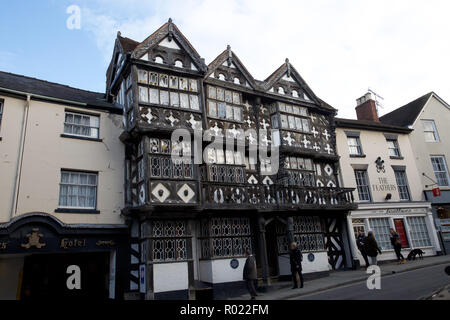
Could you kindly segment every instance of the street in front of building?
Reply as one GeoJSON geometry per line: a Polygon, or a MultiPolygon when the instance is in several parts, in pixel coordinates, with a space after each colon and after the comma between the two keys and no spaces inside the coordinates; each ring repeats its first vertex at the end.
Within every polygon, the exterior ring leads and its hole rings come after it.
{"type": "Polygon", "coordinates": [[[341,287],[314,294],[302,296],[293,299],[304,300],[415,300],[430,297],[436,291],[441,289],[450,283],[450,276],[445,273],[445,266],[441,265],[431,266],[407,272],[389,275],[381,277],[381,289],[377,290],[369,290],[365,281],[354,284],[341,287]]]}

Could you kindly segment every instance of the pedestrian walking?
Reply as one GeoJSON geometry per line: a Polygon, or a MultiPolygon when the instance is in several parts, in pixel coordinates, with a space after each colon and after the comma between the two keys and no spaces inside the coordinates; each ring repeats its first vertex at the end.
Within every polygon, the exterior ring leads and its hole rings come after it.
{"type": "Polygon", "coordinates": [[[390,240],[393,247],[397,256],[398,264],[402,264],[406,262],[405,258],[404,257],[401,252],[402,246],[399,235],[393,228],[390,228],[390,240]]]}
{"type": "Polygon", "coordinates": [[[364,244],[366,240],[366,237],[362,231],[359,231],[358,234],[358,238],[357,236],[356,242],[358,249],[360,252],[365,262],[365,267],[367,268],[369,265],[368,257],[365,249],[364,244]]]}
{"type": "Polygon", "coordinates": [[[247,289],[250,294],[251,298],[251,300],[255,300],[255,297],[258,296],[256,292],[255,286],[255,282],[257,279],[257,274],[256,261],[254,255],[252,255],[250,250],[246,250],[246,261],[243,270],[243,279],[245,280],[247,289]]]}
{"type": "Polygon", "coordinates": [[[370,261],[370,265],[377,265],[377,255],[382,253],[378,245],[373,232],[369,230],[366,240],[364,244],[364,248],[368,257],[370,261]]]}
{"type": "Polygon", "coordinates": [[[291,245],[290,256],[291,274],[292,272],[293,285],[292,289],[298,288],[297,279],[297,274],[299,275],[300,281],[300,288],[303,288],[304,284],[304,282],[302,272],[302,254],[300,250],[297,246],[297,242],[292,242],[291,245]]]}

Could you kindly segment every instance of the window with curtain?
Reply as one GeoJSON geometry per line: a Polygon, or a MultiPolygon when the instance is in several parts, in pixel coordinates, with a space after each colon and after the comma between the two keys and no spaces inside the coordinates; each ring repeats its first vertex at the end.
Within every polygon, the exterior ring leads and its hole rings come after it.
{"type": "Polygon", "coordinates": [[[400,200],[410,200],[410,196],[407,181],[406,172],[403,170],[396,170],[394,171],[398,188],[400,200]]]}
{"type": "Polygon", "coordinates": [[[89,115],[79,113],[71,112],[65,112],[64,133],[69,135],[85,137],[94,138],[99,138],[99,116],[89,115]]]}
{"type": "Polygon", "coordinates": [[[382,250],[386,250],[393,249],[390,239],[390,228],[389,219],[387,218],[371,218],[370,220],[369,218],[369,223],[379,247],[382,250]]]}
{"type": "Polygon", "coordinates": [[[92,173],[68,171],[61,171],[60,193],[59,198],[59,206],[63,208],[95,209],[96,207],[98,173],[92,173]]]}
{"type": "Polygon", "coordinates": [[[449,186],[449,177],[448,170],[446,164],[445,157],[443,156],[432,156],[431,159],[432,164],[438,186],[449,186]]]}
{"type": "Polygon", "coordinates": [[[420,247],[431,246],[431,242],[429,236],[425,219],[425,217],[408,217],[407,220],[409,228],[411,241],[414,247],[420,247]]]}

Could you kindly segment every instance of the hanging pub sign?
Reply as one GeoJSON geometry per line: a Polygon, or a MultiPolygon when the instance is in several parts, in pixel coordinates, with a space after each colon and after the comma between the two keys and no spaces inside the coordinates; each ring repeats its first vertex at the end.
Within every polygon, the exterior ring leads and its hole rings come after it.
{"type": "Polygon", "coordinates": [[[434,188],[433,190],[432,188],[433,195],[434,197],[438,197],[441,196],[441,192],[440,188],[434,188]]]}

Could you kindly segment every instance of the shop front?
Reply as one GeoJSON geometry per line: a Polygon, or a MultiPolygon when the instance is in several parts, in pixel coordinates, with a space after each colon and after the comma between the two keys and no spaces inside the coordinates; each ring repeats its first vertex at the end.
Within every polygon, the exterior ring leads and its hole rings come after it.
{"type": "Polygon", "coordinates": [[[396,260],[396,256],[390,240],[390,228],[393,228],[399,234],[402,245],[402,253],[405,259],[412,249],[420,249],[424,252],[424,256],[434,256],[441,250],[437,233],[435,228],[431,208],[431,204],[427,202],[413,202],[401,203],[377,203],[359,204],[358,209],[351,212],[348,218],[349,229],[353,231],[351,246],[354,262],[363,267],[365,264],[364,260],[356,245],[356,239],[360,230],[366,235],[369,231],[373,231],[378,244],[382,252],[378,257],[378,261],[389,261],[396,260]]]}
{"type": "Polygon", "coordinates": [[[43,213],[33,213],[20,216],[4,224],[0,224],[0,291],[0,299],[7,300],[45,299],[49,298],[64,299],[70,298],[121,299],[124,291],[124,280],[122,274],[126,274],[127,263],[126,258],[128,228],[124,225],[67,225],[50,215],[43,213]]]}

